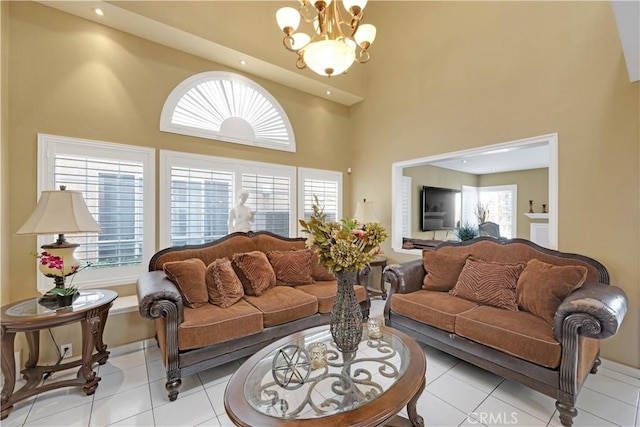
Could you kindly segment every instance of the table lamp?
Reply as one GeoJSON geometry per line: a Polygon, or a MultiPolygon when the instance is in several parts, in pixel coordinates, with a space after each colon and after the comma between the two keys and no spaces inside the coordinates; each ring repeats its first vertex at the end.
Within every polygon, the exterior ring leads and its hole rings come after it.
{"type": "Polygon", "coordinates": [[[373,206],[373,202],[367,202],[365,198],[363,201],[357,203],[356,211],[354,215],[354,219],[361,225],[368,223],[380,223],[380,221],[374,210],[373,206]]]}
{"type": "Polygon", "coordinates": [[[44,251],[60,259],[62,263],[39,263],[39,269],[45,276],[54,278],[55,288],[64,288],[64,277],[74,274],[81,264],[75,257],[73,252],[80,245],[66,241],[64,233],[100,232],[101,229],[92,216],[80,192],[67,190],[65,186],[60,186],[60,190],[43,191],[35,209],[29,218],[15,234],[20,235],[58,234],[58,238],[54,243],[41,246],[44,251]]]}

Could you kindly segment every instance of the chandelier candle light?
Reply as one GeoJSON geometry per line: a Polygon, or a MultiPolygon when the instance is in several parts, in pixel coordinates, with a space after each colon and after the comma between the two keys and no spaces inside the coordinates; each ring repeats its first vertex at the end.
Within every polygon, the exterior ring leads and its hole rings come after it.
{"type": "Polygon", "coordinates": [[[343,17],[344,12],[338,6],[339,0],[300,0],[300,8],[285,7],[278,10],[276,14],[276,19],[280,28],[285,34],[283,41],[284,46],[291,51],[297,53],[296,67],[301,70],[307,66],[316,73],[325,76],[330,76],[345,73],[354,61],[366,63],[370,57],[368,50],[376,35],[376,27],[370,24],[361,24],[363,12],[368,0],[343,0],[343,5],[349,16],[343,17]],[[300,23],[301,18],[306,22],[313,25],[312,36],[304,32],[296,32],[300,23]]]}

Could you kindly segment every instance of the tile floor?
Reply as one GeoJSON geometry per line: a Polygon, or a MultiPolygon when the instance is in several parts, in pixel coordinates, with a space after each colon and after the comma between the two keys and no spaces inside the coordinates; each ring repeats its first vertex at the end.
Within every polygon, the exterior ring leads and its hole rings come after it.
{"type": "MultiPolygon", "coordinates": [[[[58,389],[37,396],[17,404],[8,418],[2,421],[2,426],[232,426],[224,411],[223,396],[227,381],[240,364],[235,362],[184,378],[179,397],[175,402],[169,402],[164,387],[164,374],[159,352],[153,341],[146,341],[111,349],[112,353],[107,363],[99,368],[98,374],[102,379],[94,396],[86,396],[77,388],[58,389]]],[[[418,403],[418,413],[423,416],[427,426],[491,426],[496,425],[561,427],[553,399],[475,367],[439,351],[425,346],[424,352],[427,358],[427,386],[418,403]]],[[[574,426],[637,426],[636,406],[640,392],[640,380],[601,367],[597,375],[590,376],[577,399],[578,415],[574,421],[574,426]]],[[[384,301],[373,299],[373,313],[381,314],[384,301]]],[[[60,372],[55,379],[63,378],[60,372]]],[[[76,376],[73,371],[66,375],[76,376]]]]}

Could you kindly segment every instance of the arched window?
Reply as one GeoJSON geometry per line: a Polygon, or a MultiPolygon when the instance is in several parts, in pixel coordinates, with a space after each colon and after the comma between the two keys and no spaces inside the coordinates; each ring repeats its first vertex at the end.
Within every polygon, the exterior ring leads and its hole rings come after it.
{"type": "Polygon", "coordinates": [[[279,150],[295,152],[295,140],[289,119],[280,105],[271,94],[258,84],[243,76],[229,72],[213,71],[197,74],[183,81],[170,94],[163,107],[160,124],[161,131],[279,150]]]}

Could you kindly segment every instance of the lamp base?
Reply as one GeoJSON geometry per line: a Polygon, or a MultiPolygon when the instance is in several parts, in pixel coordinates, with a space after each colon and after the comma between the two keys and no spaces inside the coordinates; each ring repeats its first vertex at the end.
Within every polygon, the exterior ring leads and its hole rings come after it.
{"type": "Polygon", "coordinates": [[[65,282],[64,277],[74,274],[80,265],[80,261],[75,258],[74,253],[79,244],[71,243],[65,240],[64,235],[60,234],[57,241],[51,244],[40,246],[44,251],[48,253],[51,258],[50,262],[41,262],[39,266],[40,271],[46,276],[54,278],[55,288],[64,288],[65,282]]]}

